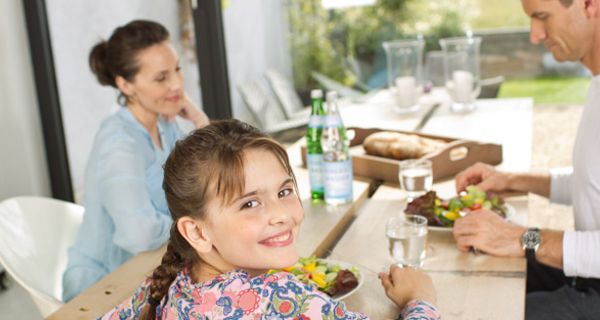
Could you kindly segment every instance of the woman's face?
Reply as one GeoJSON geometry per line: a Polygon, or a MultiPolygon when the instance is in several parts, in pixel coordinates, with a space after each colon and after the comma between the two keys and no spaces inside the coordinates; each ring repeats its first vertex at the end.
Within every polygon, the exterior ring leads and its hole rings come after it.
{"type": "Polygon", "coordinates": [[[176,115],[182,109],[182,101],[184,97],[183,82],[183,77],[180,69],[178,57],[171,43],[168,40],[144,49],[138,53],[136,60],[139,66],[139,70],[131,82],[125,80],[126,84],[120,89],[129,97],[128,104],[137,104],[144,109],[152,113],[168,116],[176,115]]]}
{"type": "Polygon", "coordinates": [[[265,150],[250,150],[245,152],[244,170],[245,178],[245,187],[241,195],[228,204],[212,201],[208,205],[208,214],[205,219],[206,235],[211,239],[213,247],[221,258],[218,264],[225,269],[244,269],[251,273],[257,274],[272,268],[282,268],[294,264],[299,258],[295,245],[298,232],[303,216],[303,210],[300,200],[295,191],[293,179],[287,172],[273,153],[265,150]]]}

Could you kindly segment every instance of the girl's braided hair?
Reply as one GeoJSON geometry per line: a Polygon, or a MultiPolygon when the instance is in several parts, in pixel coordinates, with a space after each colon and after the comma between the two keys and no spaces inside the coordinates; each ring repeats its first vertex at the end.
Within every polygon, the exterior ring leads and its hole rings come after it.
{"type": "Polygon", "coordinates": [[[179,272],[185,269],[189,270],[200,262],[198,254],[176,229],[177,222],[181,217],[188,216],[198,219],[205,217],[208,202],[216,196],[225,203],[244,192],[244,152],[250,150],[266,150],[273,153],[286,171],[295,181],[286,150],[277,142],[249,125],[235,119],[216,121],[205,127],[194,131],[184,139],[176,143],[164,166],[164,178],[163,187],[173,222],[166,251],[159,266],[152,272],[148,303],[142,312],[140,319],[156,319],[156,307],[167,293],[170,286],[179,272]]]}

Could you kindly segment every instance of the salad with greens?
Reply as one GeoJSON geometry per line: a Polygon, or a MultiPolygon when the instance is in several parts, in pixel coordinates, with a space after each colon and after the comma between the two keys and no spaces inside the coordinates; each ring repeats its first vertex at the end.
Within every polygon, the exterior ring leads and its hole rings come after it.
{"type": "Polygon", "coordinates": [[[457,196],[447,200],[443,200],[436,195],[435,191],[431,191],[407,204],[405,211],[406,214],[415,214],[427,217],[429,226],[453,227],[455,221],[464,215],[466,210],[490,209],[506,219],[507,211],[506,204],[502,198],[490,192],[486,192],[474,185],[466,187],[466,191],[462,192],[457,196]]]}
{"type": "MultiPolygon", "coordinates": [[[[344,294],[356,288],[359,284],[358,279],[360,272],[358,268],[354,267],[348,269],[336,263],[330,263],[326,260],[316,258],[315,255],[307,258],[302,258],[295,264],[282,270],[293,274],[302,282],[315,285],[321,291],[326,293],[331,296],[335,296],[344,294]]],[[[276,272],[280,270],[271,270],[271,272],[276,272]]]]}

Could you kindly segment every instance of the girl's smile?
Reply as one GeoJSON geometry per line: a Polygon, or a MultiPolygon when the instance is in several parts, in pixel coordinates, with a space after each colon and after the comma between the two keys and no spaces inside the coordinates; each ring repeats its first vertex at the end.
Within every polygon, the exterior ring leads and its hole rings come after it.
{"type": "Polygon", "coordinates": [[[291,230],[290,230],[283,232],[271,237],[265,239],[259,242],[260,244],[271,247],[284,247],[289,245],[293,243],[294,242],[294,238],[291,230]]]}

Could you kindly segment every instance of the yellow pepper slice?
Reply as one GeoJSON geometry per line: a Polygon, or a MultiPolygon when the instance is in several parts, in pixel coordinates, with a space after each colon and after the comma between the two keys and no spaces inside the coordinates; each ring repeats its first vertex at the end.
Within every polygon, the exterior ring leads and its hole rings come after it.
{"type": "Polygon", "coordinates": [[[447,211],[444,216],[449,220],[453,221],[457,220],[460,216],[457,212],[451,211],[447,211]]]}
{"type": "Polygon", "coordinates": [[[322,273],[318,273],[316,274],[312,274],[312,280],[316,283],[319,288],[324,288],[326,285],[325,276],[326,275],[322,273]]]}
{"type": "Polygon", "coordinates": [[[307,264],[303,267],[306,272],[311,273],[315,270],[316,266],[316,261],[314,261],[307,264]]]}

